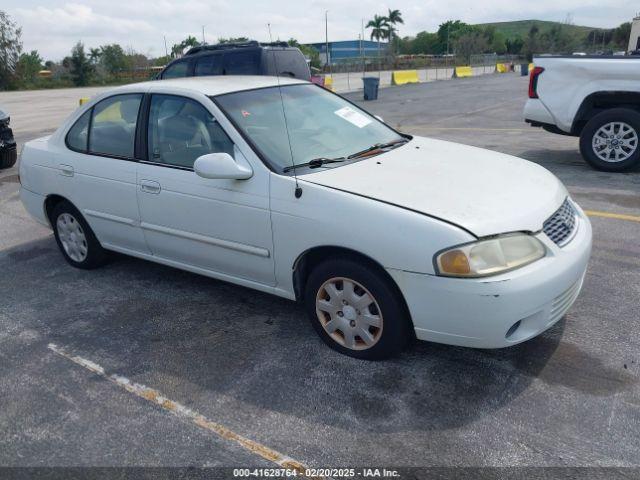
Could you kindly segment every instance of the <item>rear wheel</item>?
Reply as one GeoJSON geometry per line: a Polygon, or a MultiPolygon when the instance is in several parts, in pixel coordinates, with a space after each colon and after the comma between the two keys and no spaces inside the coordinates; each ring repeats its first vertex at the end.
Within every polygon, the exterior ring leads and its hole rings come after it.
{"type": "Polygon", "coordinates": [[[626,108],[614,108],[595,115],[585,126],[580,137],[580,149],[585,161],[598,170],[617,172],[628,170],[640,165],[640,113],[626,108]]]}
{"type": "Polygon", "coordinates": [[[310,319],[315,329],[323,340],[332,348],[342,353],[353,357],[372,360],[383,359],[398,353],[412,337],[409,319],[399,294],[388,281],[373,267],[345,258],[326,261],[315,268],[310,275],[306,285],[305,304],[310,319]]]}
{"type": "Polygon", "coordinates": [[[68,202],[62,201],[55,206],[51,214],[51,221],[57,243],[64,257],[72,266],[83,269],[93,269],[103,265],[107,259],[107,253],[99,243],[90,227],[77,209],[68,202]]]}

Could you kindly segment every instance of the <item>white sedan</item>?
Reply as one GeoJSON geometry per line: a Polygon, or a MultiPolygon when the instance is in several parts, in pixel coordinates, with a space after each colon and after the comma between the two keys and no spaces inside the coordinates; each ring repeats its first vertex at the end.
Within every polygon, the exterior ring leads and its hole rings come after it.
{"type": "Polygon", "coordinates": [[[310,83],[287,79],[224,76],[140,83],[111,90],[79,108],[54,135],[26,143],[20,158],[21,200],[34,219],[52,228],[63,256],[73,267],[94,268],[104,264],[108,251],[120,252],[303,302],[317,332],[330,347],[357,358],[378,359],[399,351],[411,338],[472,347],[495,348],[513,345],[536,336],[558,321],[578,296],[590,255],[592,234],[589,221],[558,179],[541,166],[510,156],[458,144],[401,134],[346,100],[310,83]]]}

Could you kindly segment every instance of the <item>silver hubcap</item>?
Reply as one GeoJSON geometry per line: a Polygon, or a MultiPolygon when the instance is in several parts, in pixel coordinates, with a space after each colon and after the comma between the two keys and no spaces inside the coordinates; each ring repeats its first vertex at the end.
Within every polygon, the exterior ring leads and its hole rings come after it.
{"type": "Polygon", "coordinates": [[[638,147],[638,137],[636,131],[628,124],[621,122],[612,122],[604,125],[594,134],[592,141],[592,147],[595,154],[604,161],[614,163],[626,160],[635,153],[638,147]]]}
{"type": "Polygon", "coordinates": [[[87,258],[88,248],[86,237],[82,228],[78,221],[72,215],[67,213],[63,213],[58,218],[56,223],[57,227],[58,236],[66,254],[73,260],[77,262],[82,262],[87,258]]]}
{"type": "Polygon", "coordinates": [[[316,298],[316,312],[319,320],[325,331],[339,344],[347,348],[355,350],[364,350],[372,347],[378,342],[381,336],[383,327],[383,319],[381,311],[376,300],[366,288],[354,280],[341,277],[335,277],[326,281],[319,289],[316,298]]]}

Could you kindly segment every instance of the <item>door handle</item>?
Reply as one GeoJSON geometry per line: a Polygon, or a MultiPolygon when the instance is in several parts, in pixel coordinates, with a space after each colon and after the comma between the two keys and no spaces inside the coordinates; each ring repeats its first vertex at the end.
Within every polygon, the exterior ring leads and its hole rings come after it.
{"type": "Polygon", "coordinates": [[[72,166],[64,164],[60,164],[59,166],[60,172],[61,175],[70,177],[74,176],[74,169],[72,166]]]}
{"type": "Polygon", "coordinates": [[[153,194],[159,194],[161,190],[161,187],[159,183],[154,181],[148,180],[141,180],[140,183],[140,188],[142,192],[153,194]]]}

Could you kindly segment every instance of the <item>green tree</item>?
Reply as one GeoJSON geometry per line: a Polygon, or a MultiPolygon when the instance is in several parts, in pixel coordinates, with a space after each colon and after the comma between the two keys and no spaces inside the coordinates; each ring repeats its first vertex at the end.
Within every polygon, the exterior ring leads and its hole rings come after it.
{"type": "Polygon", "coordinates": [[[108,45],[104,45],[100,47],[100,60],[106,71],[112,75],[127,69],[127,60],[125,52],[119,44],[112,44],[108,45]]]}
{"type": "Polygon", "coordinates": [[[193,47],[201,45],[196,38],[192,36],[189,36],[181,42],[172,46],[171,53],[172,57],[181,56],[183,52],[186,47],[193,47]]]}
{"type": "Polygon", "coordinates": [[[16,87],[16,70],[22,50],[21,34],[21,30],[4,11],[0,10],[0,90],[16,87]]]}
{"type": "Polygon", "coordinates": [[[506,41],[505,37],[501,32],[497,30],[495,26],[487,26],[481,31],[488,45],[487,53],[491,53],[504,54],[506,51],[506,41]]]}
{"type": "Polygon", "coordinates": [[[629,39],[631,34],[631,22],[626,22],[622,24],[613,30],[613,40],[615,47],[626,51],[628,46],[629,39]]]}
{"type": "Polygon", "coordinates": [[[34,81],[42,67],[43,60],[40,56],[36,49],[30,52],[21,54],[16,70],[19,77],[23,83],[29,83],[34,81]]]}
{"type": "Polygon", "coordinates": [[[388,37],[390,41],[398,46],[398,39],[396,33],[397,30],[396,27],[399,24],[405,24],[401,14],[400,10],[394,9],[395,10],[388,9],[388,13],[386,17],[387,22],[388,26],[388,37]]]}
{"type": "Polygon", "coordinates": [[[371,28],[370,38],[377,40],[378,61],[380,67],[380,54],[381,40],[388,38],[389,33],[389,29],[388,22],[386,17],[375,14],[373,19],[367,23],[366,28],[371,28]]]}
{"type": "Polygon", "coordinates": [[[549,30],[540,35],[540,46],[542,49],[551,53],[571,53],[577,47],[577,43],[574,37],[570,33],[567,24],[554,24],[549,30]]]}
{"type": "Polygon", "coordinates": [[[90,60],[92,64],[96,65],[100,60],[100,59],[102,52],[100,48],[90,48],[89,55],[89,60],[90,60]]]}
{"type": "Polygon", "coordinates": [[[319,51],[312,46],[304,45],[300,44],[296,39],[290,38],[287,43],[293,47],[299,48],[303,55],[310,60],[310,66],[316,68],[320,68],[321,66],[319,51]]]}
{"type": "Polygon", "coordinates": [[[530,29],[524,42],[523,49],[528,61],[531,62],[534,54],[540,52],[540,46],[539,29],[537,25],[533,24],[530,29]]]}
{"type": "Polygon", "coordinates": [[[227,38],[220,38],[218,39],[218,43],[246,43],[250,41],[249,38],[245,37],[231,37],[227,38]]]}
{"type": "Polygon", "coordinates": [[[412,42],[409,53],[414,54],[433,54],[438,53],[439,40],[437,34],[424,31],[418,33],[412,42]]]}
{"type": "Polygon", "coordinates": [[[509,54],[513,54],[515,55],[520,54],[524,46],[524,40],[519,36],[513,38],[509,38],[505,41],[506,51],[509,54]]]}
{"type": "Polygon", "coordinates": [[[83,43],[79,41],[73,48],[69,60],[69,66],[72,80],[75,86],[86,86],[90,82],[94,72],[94,67],[90,62],[85,52],[83,43]]]}
{"type": "Polygon", "coordinates": [[[467,65],[470,64],[470,59],[471,55],[483,53],[488,50],[489,46],[486,38],[480,32],[474,31],[470,31],[456,36],[457,37],[454,44],[456,54],[462,57],[467,65]]]}
{"type": "Polygon", "coordinates": [[[451,53],[452,47],[459,36],[469,32],[474,28],[470,25],[458,20],[449,20],[440,25],[437,34],[439,41],[439,49],[438,53],[451,53]]]}

